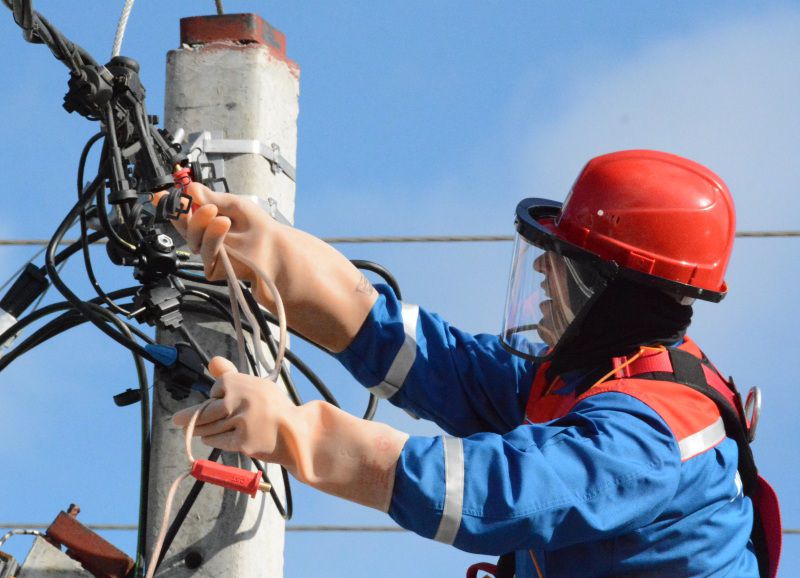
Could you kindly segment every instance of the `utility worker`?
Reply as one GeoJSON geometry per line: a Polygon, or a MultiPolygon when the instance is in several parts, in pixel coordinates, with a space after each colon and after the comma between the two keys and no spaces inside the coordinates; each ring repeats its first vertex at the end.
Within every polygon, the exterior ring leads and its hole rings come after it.
{"type": "MultiPolygon", "coordinates": [[[[482,569],[503,577],[680,576],[775,576],[780,545],[780,528],[775,494],[757,474],[747,443],[755,425],[726,381],[686,335],[695,298],[716,302],[726,295],[725,273],[735,234],[734,206],[724,182],[710,170],[687,159],[655,151],[623,151],[595,158],[583,169],[564,203],[528,198],[516,207],[517,235],[502,335],[468,335],[418,306],[400,302],[388,287],[371,285],[340,253],[314,237],[275,222],[250,203],[194,184],[187,191],[203,205],[177,225],[193,251],[201,253],[208,279],[225,278],[216,256],[223,243],[248,254],[277,282],[293,329],[330,350],[368,390],[419,417],[436,422],[449,436],[409,436],[386,425],[359,420],[321,401],[294,407],[274,383],[238,373],[230,361],[215,357],[209,369],[217,381],[210,394],[215,398],[199,418],[195,432],[207,444],[283,465],[300,481],[327,492],[387,512],[403,528],[470,552],[502,556],[498,565],[475,565],[468,576],[482,569]]],[[[270,308],[270,296],[247,266],[235,262],[238,276],[253,283],[258,301],[270,308]]],[[[186,426],[194,407],[175,414],[175,424],[186,426]]]]}

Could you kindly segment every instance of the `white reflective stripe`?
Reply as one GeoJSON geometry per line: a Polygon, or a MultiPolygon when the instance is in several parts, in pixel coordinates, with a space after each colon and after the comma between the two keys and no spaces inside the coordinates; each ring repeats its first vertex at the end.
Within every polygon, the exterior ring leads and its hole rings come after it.
{"type": "Polygon", "coordinates": [[[403,342],[383,381],[367,390],[380,398],[386,399],[390,398],[400,390],[416,358],[417,353],[416,330],[419,313],[419,306],[403,303],[401,311],[405,336],[403,342]]]}
{"type": "Polygon", "coordinates": [[[464,493],[464,459],[462,438],[442,437],[443,443],[445,471],[445,498],[441,520],[434,540],[452,545],[457,535],[461,523],[464,493]]]}
{"type": "Polygon", "coordinates": [[[679,441],[679,447],[682,461],[685,461],[719,444],[726,436],[725,428],[721,416],[715,422],[703,429],[679,441]]]}

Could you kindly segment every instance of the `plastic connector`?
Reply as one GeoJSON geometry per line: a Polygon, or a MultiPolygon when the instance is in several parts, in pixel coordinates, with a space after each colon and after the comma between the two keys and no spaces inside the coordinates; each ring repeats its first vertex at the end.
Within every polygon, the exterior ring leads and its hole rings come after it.
{"type": "Polygon", "coordinates": [[[259,471],[251,471],[206,460],[196,460],[192,465],[191,475],[198,480],[247,494],[254,498],[259,491],[269,492],[271,488],[270,484],[263,482],[259,471]]]}
{"type": "Polygon", "coordinates": [[[18,317],[23,312],[38,298],[39,298],[49,285],[46,274],[42,270],[31,263],[28,264],[1,300],[0,298],[0,309],[14,317],[18,317]]]}
{"type": "Polygon", "coordinates": [[[192,391],[197,391],[208,397],[210,390],[214,383],[214,379],[205,373],[205,367],[199,354],[188,343],[178,342],[174,347],[160,344],[148,344],[144,347],[157,361],[163,371],[167,390],[175,400],[181,400],[187,398],[192,391]]]}

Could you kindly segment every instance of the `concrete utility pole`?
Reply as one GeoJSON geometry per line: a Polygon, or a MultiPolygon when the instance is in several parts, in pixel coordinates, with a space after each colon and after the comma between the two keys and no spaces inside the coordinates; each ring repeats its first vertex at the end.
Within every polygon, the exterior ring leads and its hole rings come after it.
{"type": "MultiPolygon", "coordinates": [[[[217,177],[225,177],[231,192],[247,195],[289,222],[293,221],[299,81],[299,67],[286,57],[284,35],[253,13],[182,19],[181,24],[181,48],[168,53],[165,124],[171,134],[185,133],[184,145],[204,152],[199,161],[213,165],[217,177]]],[[[164,559],[157,577],[258,577],[281,578],[283,570],[284,524],[268,494],[253,498],[206,484],[164,559]]],[[[174,428],[167,419],[177,410],[200,401],[196,393],[182,403],[171,399],[157,375],[154,393],[152,454],[150,470],[147,541],[148,556],[157,535],[167,491],[172,481],[187,468],[182,431],[174,428]]],[[[221,355],[237,361],[237,350],[232,327],[205,316],[185,313],[183,321],[209,355],[221,355]]],[[[267,473],[282,499],[284,494],[279,467],[270,466],[267,473]]],[[[192,485],[192,478],[182,483],[172,514],[176,512],[192,485]]],[[[252,469],[252,465],[233,454],[223,454],[222,462],[252,469]]],[[[209,449],[197,441],[192,449],[197,457],[207,457],[209,449]]],[[[168,342],[176,337],[168,332],[159,331],[159,341],[168,342]]]]}

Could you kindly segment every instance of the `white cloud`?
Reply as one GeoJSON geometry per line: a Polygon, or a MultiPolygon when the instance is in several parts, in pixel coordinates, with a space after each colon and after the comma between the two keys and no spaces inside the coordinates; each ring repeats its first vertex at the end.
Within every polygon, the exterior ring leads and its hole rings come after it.
{"type": "Polygon", "coordinates": [[[529,127],[532,137],[523,155],[519,180],[533,184],[528,187],[566,192],[583,163],[596,154],[627,148],[654,148],[685,155],[711,167],[729,184],[736,200],[741,228],[791,227],[796,222],[800,201],[796,188],[800,171],[800,120],[795,97],[800,89],[800,73],[794,55],[800,53],[800,10],[787,8],[764,13],[760,17],[728,22],[650,46],[623,63],[595,62],[576,72],[573,84],[567,91],[571,101],[558,119],[542,131],[529,127]]]}

